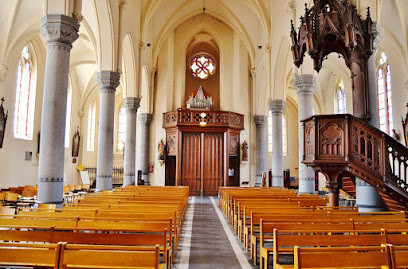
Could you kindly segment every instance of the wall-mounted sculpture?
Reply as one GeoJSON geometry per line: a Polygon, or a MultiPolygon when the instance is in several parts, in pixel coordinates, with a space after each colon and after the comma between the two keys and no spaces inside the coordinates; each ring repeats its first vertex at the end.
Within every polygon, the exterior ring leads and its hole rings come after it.
{"type": "Polygon", "coordinates": [[[0,148],[2,148],[5,132],[6,124],[8,116],[8,110],[6,114],[4,111],[3,102],[5,101],[4,97],[1,98],[0,113],[0,148]]]}

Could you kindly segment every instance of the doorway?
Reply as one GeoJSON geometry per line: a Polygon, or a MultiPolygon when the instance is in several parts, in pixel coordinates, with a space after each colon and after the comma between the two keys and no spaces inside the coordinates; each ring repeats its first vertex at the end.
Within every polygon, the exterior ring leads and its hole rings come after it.
{"type": "Polygon", "coordinates": [[[183,133],[182,142],[181,175],[181,185],[188,186],[190,187],[190,195],[201,195],[212,196],[218,194],[218,187],[223,185],[224,165],[224,133],[183,133]]]}

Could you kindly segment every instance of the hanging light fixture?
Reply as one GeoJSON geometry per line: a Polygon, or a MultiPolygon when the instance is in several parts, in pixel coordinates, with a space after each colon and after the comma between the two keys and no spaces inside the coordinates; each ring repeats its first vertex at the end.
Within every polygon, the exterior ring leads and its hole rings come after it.
{"type": "Polygon", "coordinates": [[[201,117],[200,122],[200,126],[201,126],[203,127],[207,125],[207,121],[206,123],[205,118],[207,116],[205,112],[201,112],[203,113],[200,113],[200,119],[201,117]]]}

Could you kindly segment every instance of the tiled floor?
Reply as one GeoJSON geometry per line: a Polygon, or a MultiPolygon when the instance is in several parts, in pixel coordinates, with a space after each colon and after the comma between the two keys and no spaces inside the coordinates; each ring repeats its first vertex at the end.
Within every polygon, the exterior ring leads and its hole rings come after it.
{"type": "Polygon", "coordinates": [[[217,198],[203,197],[190,197],[190,207],[185,222],[178,252],[178,256],[176,259],[175,268],[180,269],[201,269],[205,269],[209,268],[220,269],[226,268],[237,269],[243,268],[248,269],[252,268],[235,234],[227,223],[225,219],[219,219],[224,217],[218,208],[218,202],[217,198]]]}

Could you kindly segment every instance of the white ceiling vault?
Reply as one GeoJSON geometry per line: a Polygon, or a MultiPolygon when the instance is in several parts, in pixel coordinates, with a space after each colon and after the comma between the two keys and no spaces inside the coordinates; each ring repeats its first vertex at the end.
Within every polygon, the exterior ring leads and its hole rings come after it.
{"type": "MultiPolygon", "coordinates": [[[[74,43],[71,55],[71,65],[70,72],[76,72],[73,76],[77,81],[73,84],[78,86],[82,97],[87,95],[86,91],[91,90],[95,84],[93,74],[99,70],[118,70],[124,72],[128,78],[126,82],[128,88],[138,89],[139,73],[145,65],[149,67],[147,77],[150,78],[150,71],[155,69],[160,51],[170,35],[182,24],[197,16],[204,14],[217,20],[229,27],[241,40],[249,55],[251,68],[256,68],[262,61],[269,61],[269,78],[271,87],[276,89],[269,96],[273,98],[286,98],[286,88],[291,88],[290,81],[292,70],[289,33],[291,19],[297,24],[300,16],[304,14],[304,4],[312,5],[313,0],[125,0],[82,0],[82,17],[79,39],[74,43]],[[119,23],[119,4],[124,2],[123,19],[119,23]],[[123,64],[117,55],[123,38],[123,64]]],[[[40,35],[41,19],[47,11],[58,9],[58,3],[65,7],[78,0],[1,0],[0,19],[0,66],[7,66],[8,56],[13,49],[20,48],[33,38],[40,35]]],[[[394,49],[406,62],[408,47],[408,0],[349,0],[357,5],[364,18],[366,13],[366,7],[370,5],[372,17],[379,20],[383,40],[379,47],[394,49]]],[[[344,65],[334,57],[330,57],[324,67],[322,77],[328,77],[338,69],[345,69],[344,65]]],[[[128,92],[127,96],[140,96],[141,92],[128,92]]],[[[45,40],[41,38],[45,49],[45,40]]],[[[403,67],[407,69],[408,63],[403,67]]]]}

